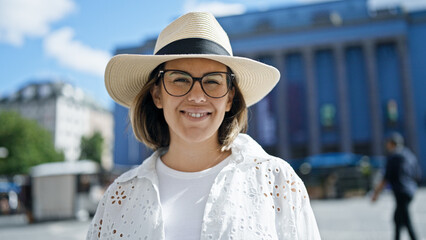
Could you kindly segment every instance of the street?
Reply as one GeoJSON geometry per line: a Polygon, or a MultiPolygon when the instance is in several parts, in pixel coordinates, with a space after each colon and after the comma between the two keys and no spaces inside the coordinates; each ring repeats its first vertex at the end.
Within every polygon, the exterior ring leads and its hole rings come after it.
{"type": "MultiPolygon", "coordinates": [[[[316,216],[322,238],[326,240],[383,240],[393,239],[393,231],[392,218],[394,205],[392,193],[387,190],[376,203],[372,204],[367,197],[356,197],[348,199],[328,200],[312,200],[312,206],[316,216]]],[[[59,239],[64,240],[76,240],[84,239],[89,223],[88,221],[81,221],[71,220],[40,223],[28,225],[23,223],[19,223],[19,219],[14,222],[4,217],[0,217],[0,239],[5,240],[55,240],[59,239]]],[[[422,188],[418,192],[411,206],[412,219],[419,239],[426,239],[426,199],[426,188],[422,188]]],[[[402,239],[409,239],[407,234],[404,230],[402,239]]]]}

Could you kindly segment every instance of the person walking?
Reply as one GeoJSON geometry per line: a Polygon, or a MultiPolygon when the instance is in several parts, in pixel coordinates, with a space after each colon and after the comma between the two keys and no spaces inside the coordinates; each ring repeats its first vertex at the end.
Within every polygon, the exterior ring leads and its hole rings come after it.
{"type": "Polygon", "coordinates": [[[207,239],[321,239],[305,185],[286,161],[267,154],[257,142],[244,133],[247,127],[247,107],[253,105],[269,93],[278,82],[280,74],[276,68],[247,58],[233,56],[231,46],[227,35],[211,13],[189,13],[180,17],[165,28],[158,37],[153,55],[117,55],[110,60],[106,68],[105,85],[111,97],[118,103],[130,109],[130,120],[136,138],[155,151],[151,156],[144,160],[142,164],[118,177],[109,187],[99,205],[88,231],[87,239],[144,239],[169,240],[186,239],[190,240],[207,239]]]}
{"type": "Polygon", "coordinates": [[[375,189],[372,198],[373,202],[377,201],[379,195],[388,183],[391,185],[394,194],[396,205],[394,216],[394,224],[395,232],[394,239],[400,239],[401,231],[402,227],[406,227],[410,236],[413,240],[417,239],[413,226],[409,212],[409,206],[417,189],[417,183],[420,179],[420,169],[417,158],[415,156],[408,148],[404,146],[404,140],[401,134],[397,133],[392,133],[387,138],[385,142],[385,147],[388,153],[384,177],[375,189]]]}

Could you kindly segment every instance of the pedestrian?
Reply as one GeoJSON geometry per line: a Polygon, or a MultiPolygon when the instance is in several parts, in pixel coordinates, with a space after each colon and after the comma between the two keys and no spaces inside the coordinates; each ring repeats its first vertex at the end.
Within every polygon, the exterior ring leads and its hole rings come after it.
{"type": "Polygon", "coordinates": [[[254,140],[244,133],[247,127],[247,108],[260,100],[269,93],[279,80],[280,74],[276,68],[247,58],[233,56],[228,36],[211,13],[188,13],[168,25],[158,36],[153,55],[118,55],[112,58],[106,68],[105,83],[110,96],[118,103],[130,109],[130,119],[136,138],[156,151],[140,165],[118,177],[109,187],[99,205],[88,232],[87,239],[113,239],[117,238],[140,239],[321,239],[305,185],[286,161],[268,154],[254,140]]]}
{"type": "Polygon", "coordinates": [[[379,195],[388,183],[390,184],[394,194],[396,205],[394,215],[395,239],[400,239],[401,228],[406,227],[412,240],[417,239],[413,227],[409,211],[409,205],[412,200],[417,189],[417,183],[420,179],[420,175],[421,171],[416,157],[408,148],[404,146],[404,140],[401,134],[397,133],[391,133],[387,138],[385,142],[385,147],[388,153],[384,177],[375,189],[372,198],[373,203],[377,200],[379,195]]]}

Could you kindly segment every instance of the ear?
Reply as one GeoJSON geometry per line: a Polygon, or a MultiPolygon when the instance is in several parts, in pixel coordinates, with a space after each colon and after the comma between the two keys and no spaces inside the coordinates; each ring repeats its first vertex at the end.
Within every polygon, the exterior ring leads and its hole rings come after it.
{"type": "Polygon", "coordinates": [[[235,89],[233,86],[232,88],[229,92],[227,97],[228,99],[226,107],[226,112],[229,112],[231,110],[233,101],[235,94],[235,89]]]}
{"type": "Polygon", "coordinates": [[[160,85],[155,85],[151,88],[150,92],[153,99],[153,101],[155,105],[158,109],[162,109],[163,108],[162,104],[161,93],[160,85]]]}

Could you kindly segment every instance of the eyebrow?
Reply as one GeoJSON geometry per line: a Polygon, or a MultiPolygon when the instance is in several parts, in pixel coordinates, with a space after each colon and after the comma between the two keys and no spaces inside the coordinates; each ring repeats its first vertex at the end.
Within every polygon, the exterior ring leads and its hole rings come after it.
{"type": "MultiPolygon", "coordinates": [[[[164,71],[172,71],[186,74],[194,78],[198,78],[191,75],[191,74],[185,71],[176,69],[165,69],[162,71],[166,72],[164,71]]],[[[231,72],[223,71],[211,71],[213,72],[208,72],[203,74],[201,77],[201,78],[207,75],[216,73],[217,74],[221,73],[225,73],[227,74],[231,72]]]]}
{"type": "Polygon", "coordinates": [[[178,70],[165,70],[163,71],[167,71],[171,72],[171,74],[179,73],[180,74],[185,74],[191,76],[190,74],[184,71],[178,70]]]}

